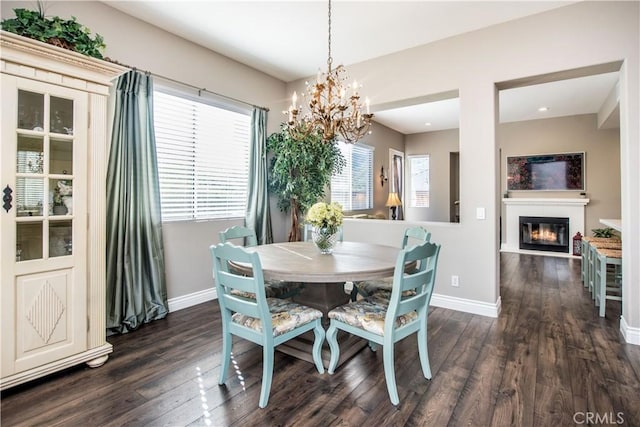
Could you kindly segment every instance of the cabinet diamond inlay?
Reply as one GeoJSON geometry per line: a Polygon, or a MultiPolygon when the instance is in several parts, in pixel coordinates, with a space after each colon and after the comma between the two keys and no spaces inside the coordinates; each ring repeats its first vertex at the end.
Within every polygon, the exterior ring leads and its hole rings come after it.
{"type": "Polygon", "coordinates": [[[37,294],[28,311],[26,316],[32,326],[45,343],[48,343],[55,329],[57,324],[65,310],[64,305],[49,282],[47,280],[37,294]]]}

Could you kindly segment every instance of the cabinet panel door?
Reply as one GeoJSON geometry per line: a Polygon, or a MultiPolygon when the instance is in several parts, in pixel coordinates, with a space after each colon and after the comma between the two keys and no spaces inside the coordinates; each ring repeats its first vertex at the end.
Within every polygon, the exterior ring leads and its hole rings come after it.
{"type": "Polygon", "coordinates": [[[0,157],[2,188],[10,190],[11,202],[0,211],[0,254],[2,289],[2,376],[20,372],[85,350],[87,341],[86,248],[87,206],[87,152],[88,94],[81,91],[2,74],[3,107],[2,112],[2,153],[0,157]]]}
{"type": "Polygon", "coordinates": [[[15,366],[16,373],[83,351],[86,345],[85,335],[79,325],[86,325],[85,310],[78,307],[84,292],[75,281],[74,268],[64,269],[16,277],[15,284],[16,307],[15,366]],[[79,290],[81,295],[76,295],[79,290]]]}

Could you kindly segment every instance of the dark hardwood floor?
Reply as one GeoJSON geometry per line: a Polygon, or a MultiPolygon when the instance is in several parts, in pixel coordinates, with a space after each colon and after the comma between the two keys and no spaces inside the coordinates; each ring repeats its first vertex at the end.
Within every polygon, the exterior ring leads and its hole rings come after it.
{"type": "Polygon", "coordinates": [[[640,426],[640,347],[624,344],[619,329],[620,303],[607,303],[607,318],[600,318],[579,278],[580,261],[549,257],[503,254],[501,258],[502,311],[498,320],[434,307],[429,314],[429,349],[433,379],[427,382],[421,375],[415,335],[396,345],[396,371],[401,404],[398,409],[389,402],[384,377],[381,353],[364,350],[340,367],[334,375],[319,375],[313,365],[276,352],[274,378],[268,407],[261,411],[258,406],[262,369],[262,348],[242,340],[234,340],[232,365],[234,373],[223,387],[217,385],[220,362],[220,315],[216,300],[170,314],[166,319],[148,324],[133,333],[109,338],[115,351],[103,367],[92,369],[81,366],[3,392],[1,403],[1,426],[251,426],[256,425],[349,426],[370,425],[449,426],[566,426],[594,421],[590,425],[620,422],[629,426],[640,426]]]}

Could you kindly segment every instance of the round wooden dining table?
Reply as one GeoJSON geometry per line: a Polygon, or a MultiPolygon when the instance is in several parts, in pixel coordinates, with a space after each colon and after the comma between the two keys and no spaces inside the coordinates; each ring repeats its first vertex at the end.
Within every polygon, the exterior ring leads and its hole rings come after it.
{"type": "MultiPolygon", "coordinates": [[[[358,242],[345,241],[337,244],[332,254],[321,254],[312,242],[287,242],[270,244],[246,248],[249,251],[259,253],[265,279],[304,283],[304,290],[292,299],[296,302],[321,310],[326,318],[328,311],[349,301],[349,296],[344,290],[344,282],[367,280],[393,276],[396,260],[400,249],[389,246],[358,242]]],[[[241,272],[250,274],[249,266],[238,265],[234,266],[241,272]]]]}

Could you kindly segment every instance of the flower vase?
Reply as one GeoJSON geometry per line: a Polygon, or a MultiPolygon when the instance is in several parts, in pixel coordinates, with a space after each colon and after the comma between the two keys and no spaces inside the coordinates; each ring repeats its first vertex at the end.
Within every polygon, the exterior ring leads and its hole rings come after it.
{"type": "Polygon", "coordinates": [[[313,227],[312,232],[312,240],[322,255],[323,254],[331,254],[335,246],[338,241],[338,233],[336,229],[325,227],[313,227]]]}
{"type": "Polygon", "coordinates": [[[54,205],[53,208],[53,215],[66,215],[68,212],[68,210],[66,206],[62,205],[54,205]]]}

